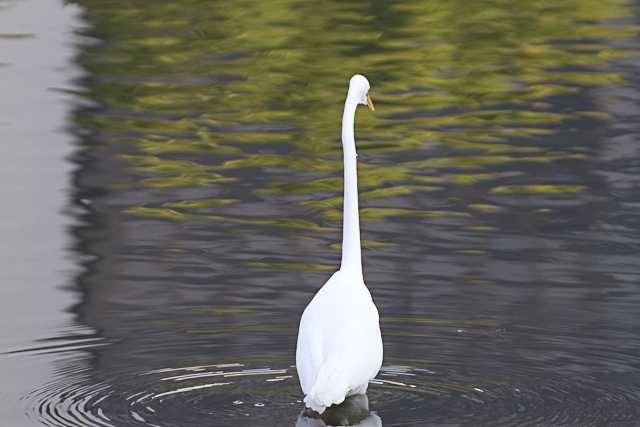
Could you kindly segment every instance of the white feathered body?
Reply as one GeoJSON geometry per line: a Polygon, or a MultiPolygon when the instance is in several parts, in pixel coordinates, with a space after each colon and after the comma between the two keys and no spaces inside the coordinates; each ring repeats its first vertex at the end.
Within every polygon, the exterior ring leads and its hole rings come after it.
{"type": "Polygon", "coordinates": [[[296,355],[296,364],[301,386],[304,393],[306,406],[321,414],[330,405],[342,403],[347,396],[365,393],[370,380],[376,376],[381,366],[383,355],[383,351],[378,312],[360,272],[344,270],[338,270],[317,293],[304,311],[300,323],[296,355]]]}

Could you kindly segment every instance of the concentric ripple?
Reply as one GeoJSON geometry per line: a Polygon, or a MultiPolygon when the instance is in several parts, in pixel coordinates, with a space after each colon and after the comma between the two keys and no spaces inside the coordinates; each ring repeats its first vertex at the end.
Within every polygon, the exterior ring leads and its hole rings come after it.
{"type": "Polygon", "coordinates": [[[449,425],[472,426],[476,425],[509,426],[595,426],[605,425],[626,426],[636,425],[640,418],[638,378],[628,378],[624,381],[617,375],[544,377],[533,374],[517,379],[503,378],[498,371],[492,380],[484,376],[475,381],[473,375],[463,376],[459,373],[433,368],[429,369],[406,366],[387,366],[373,383],[377,385],[370,388],[370,404],[385,419],[404,420],[402,425],[449,425]]]}
{"type": "MultiPolygon", "coordinates": [[[[320,421],[306,421],[299,418],[302,405],[295,367],[263,367],[231,363],[181,367],[167,367],[98,381],[91,377],[89,370],[60,370],[60,379],[25,397],[32,408],[30,415],[45,425],[58,427],[77,426],[202,426],[215,420],[215,425],[321,425],[320,421]]],[[[536,378],[513,380],[498,377],[493,381],[474,382],[473,377],[435,368],[388,364],[371,384],[369,391],[370,409],[376,413],[365,422],[383,426],[385,419],[395,425],[446,425],[539,426],[545,425],[594,426],[602,425],[631,426],[640,416],[640,390],[637,378],[599,376],[536,378]]]]}
{"type": "Polygon", "coordinates": [[[59,380],[51,383],[27,396],[32,408],[31,414],[47,426],[117,426],[138,425],[161,426],[180,426],[201,425],[206,420],[216,419],[216,423],[232,425],[240,418],[267,419],[275,414],[289,413],[293,421],[300,410],[301,404],[295,372],[292,368],[249,367],[238,363],[165,368],[115,377],[97,381],[91,377],[86,369],[78,372],[61,371],[59,380]]]}

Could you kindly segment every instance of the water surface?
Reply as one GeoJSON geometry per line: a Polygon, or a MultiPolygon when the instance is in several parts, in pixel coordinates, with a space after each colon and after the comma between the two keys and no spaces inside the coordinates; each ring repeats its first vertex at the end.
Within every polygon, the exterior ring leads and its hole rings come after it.
{"type": "Polygon", "coordinates": [[[340,258],[341,188],[340,114],[349,76],[357,71],[371,80],[376,113],[360,110],[357,117],[364,275],[380,311],[385,348],[384,368],[369,390],[372,415],[362,425],[409,426],[637,425],[640,419],[638,251],[640,246],[638,120],[638,4],[618,1],[508,2],[274,2],[146,2],[141,1],[77,2],[87,26],[77,29],[77,63],[86,74],[69,94],[77,101],[67,126],[78,141],[69,193],[72,247],[68,250],[79,270],[65,285],[82,298],[69,308],[80,331],[52,334],[43,342],[9,348],[15,357],[31,357],[36,344],[56,355],[55,377],[22,396],[30,421],[51,426],[171,426],[306,425],[311,421],[298,419],[302,398],[293,364],[297,323],[303,307],[336,267],[340,258]]]}
{"type": "Polygon", "coordinates": [[[73,154],[73,137],[66,126],[76,100],[66,92],[83,73],[73,59],[76,39],[74,31],[82,27],[77,6],[56,1],[0,1],[0,238],[0,378],[0,424],[8,426],[40,425],[40,420],[30,422],[26,417],[33,409],[33,402],[24,400],[25,396],[56,376],[56,363],[63,358],[58,354],[41,354],[37,357],[11,352],[36,349],[46,345],[47,339],[85,332],[89,327],[75,321],[73,314],[66,311],[70,303],[77,300],[73,277],[81,269],[67,251],[74,240],[68,229],[74,221],[69,211],[68,195],[72,187],[70,174],[74,167],[67,157],[73,154]]]}

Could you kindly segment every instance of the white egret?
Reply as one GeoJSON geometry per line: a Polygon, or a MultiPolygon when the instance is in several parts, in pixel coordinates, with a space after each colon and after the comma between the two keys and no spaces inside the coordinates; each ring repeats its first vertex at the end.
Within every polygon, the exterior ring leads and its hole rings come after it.
{"type": "Polygon", "coordinates": [[[303,312],[299,327],[296,356],[296,365],[306,406],[321,414],[330,406],[342,403],[348,396],[366,393],[369,381],[377,375],[382,363],[383,351],[378,311],[364,282],[362,272],[357,183],[356,148],[354,136],[354,121],[357,105],[367,105],[373,111],[373,103],[369,94],[370,84],[363,75],[354,75],[350,81],[342,121],[342,136],[344,168],[343,234],[341,266],[317,293],[303,312]]]}

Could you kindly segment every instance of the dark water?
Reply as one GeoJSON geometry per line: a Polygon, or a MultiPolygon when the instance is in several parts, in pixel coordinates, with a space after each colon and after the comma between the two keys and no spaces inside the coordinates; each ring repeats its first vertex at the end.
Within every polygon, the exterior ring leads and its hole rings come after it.
{"type": "MultiPolygon", "coordinates": [[[[69,62],[83,71],[47,92],[64,93],[62,129],[73,151],[64,161],[69,181],[65,191],[52,192],[61,202],[65,237],[57,252],[67,260],[63,281],[33,279],[41,305],[69,317],[27,339],[17,328],[2,340],[0,365],[28,370],[39,360],[51,370],[13,399],[19,379],[0,386],[0,407],[24,409],[24,425],[71,426],[317,426],[297,416],[303,408],[293,360],[298,320],[303,308],[340,262],[341,180],[340,116],[348,78],[357,71],[370,78],[376,112],[358,111],[357,126],[365,279],[379,308],[385,348],[384,368],[369,390],[371,416],[360,426],[634,426],[640,424],[640,197],[639,4],[607,0],[448,2],[241,1],[211,2],[201,0],[78,2],[55,7],[79,10],[64,46],[74,52],[69,62]],[[66,296],[66,304],[55,303],[43,294],[47,288],[66,296]]],[[[10,319],[17,324],[40,315],[23,311],[10,292],[3,303],[18,313],[10,319]]],[[[16,32],[0,34],[0,40],[15,46],[23,36],[16,32]]],[[[43,256],[28,262],[29,271],[43,271],[43,256]]],[[[47,110],[34,98],[22,111],[47,110]]],[[[0,128],[20,148],[21,134],[0,128]]],[[[0,17],[19,4],[0,2],[0,17]]],[[[7,286],[20,290],[24,283],[14,277],[7,286]]],[[[47,133],[33,139],[48,148],[47,133]]],[[[19,208],[11,221],[22,221],[19,208]]],[[[26,171],[34,165],[17,162],[26,171]]]]}

